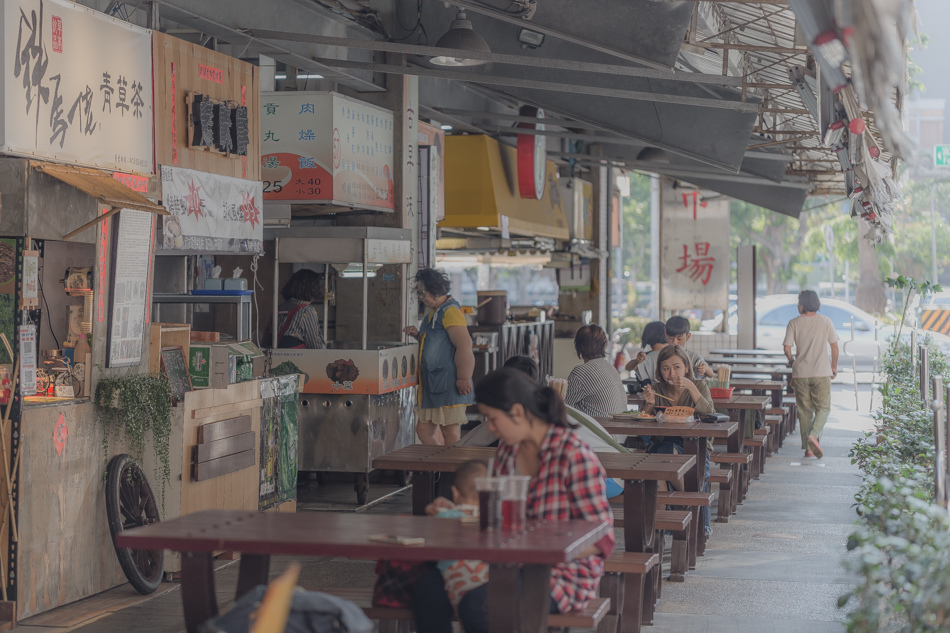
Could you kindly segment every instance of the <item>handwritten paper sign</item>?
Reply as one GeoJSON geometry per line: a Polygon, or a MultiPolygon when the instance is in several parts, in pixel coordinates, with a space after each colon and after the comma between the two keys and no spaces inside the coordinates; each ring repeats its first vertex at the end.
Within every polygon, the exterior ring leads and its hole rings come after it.
{"type": "Polygon", "coordinates": [[[20,394],[24,396],[36,394],[37,390],[37,362],[36,339],[36,325],[24,325],[19,327],[20,394]]]}
{"type": "Polygon", "coordinates": [[[21,309],[38,306],[39,302],[38,279],[39,251],[23,251],[22,289],[21,290],[21,309]]]}
{"type": "Polygon", "coordinates": [[[151,251],[154,214],[124,208],[117,216],[118,220],[114,246],[110,333],[108,340],[108,367],[118,367],[136,365],[141,361],[151,274],[151,251]]]}

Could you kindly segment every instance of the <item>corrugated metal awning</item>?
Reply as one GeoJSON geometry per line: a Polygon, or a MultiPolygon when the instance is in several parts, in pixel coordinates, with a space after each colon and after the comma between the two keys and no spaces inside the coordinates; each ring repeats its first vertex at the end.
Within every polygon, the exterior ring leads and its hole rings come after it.
{"type": "Polygon", "coordinates": [[[99,201],[104,206],[111,207],[109,211],[64,236],[64,240],[68,240],[122,209],[130,209],[149,212],[159,215],[169,215],[168,211],[162,206],[149,200],[139,193],[134,191],[113,177],[110,173],[94,169],[40,161],[30,161],[31,167],[76,188],[99,201]]]}

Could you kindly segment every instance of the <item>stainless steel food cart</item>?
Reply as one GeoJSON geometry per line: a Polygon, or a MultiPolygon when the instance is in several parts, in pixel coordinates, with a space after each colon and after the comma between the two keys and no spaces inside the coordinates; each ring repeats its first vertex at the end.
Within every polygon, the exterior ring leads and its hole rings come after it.
{"type": "Polygon", "coordinates": [[[299,471],[350,472],[357,474],[356,489],[358,502],[364,505],[373,459],[415,442],[415,420],[413,409],[416,400],[418,347],[400,342],[368,342],[368,273],[373,268],[385,264],[402,264],[404,284],[411,255],[410,230],[369,227],[295,227],[275,231],[274,306],[272,322],[278,323],[278,263],[327,263],[323,309],[323,331],[327,340],[329,272],[358,268],[362,271],[362,333],[360,346],[327,341],[327,349],[277,349],[277,327],[272,328],[271,353],[272,365],[290,360],[308,375],[298,401],[298,467],[299,471]]]}

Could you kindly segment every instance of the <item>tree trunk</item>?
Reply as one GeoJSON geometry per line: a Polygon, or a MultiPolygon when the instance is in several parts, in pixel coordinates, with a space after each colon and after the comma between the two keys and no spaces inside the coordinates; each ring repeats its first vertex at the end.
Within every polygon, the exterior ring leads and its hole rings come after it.
{"type": "Polygon", "coordinates": [[[869,228],[864,219],[858,218],[858,229],[860,278],[856,293],[855,302],[858,307],[872,314],[880,314],[885,311],[887,299],[879,268],[878,255],[875,248],[864,237],[869,228]]]}

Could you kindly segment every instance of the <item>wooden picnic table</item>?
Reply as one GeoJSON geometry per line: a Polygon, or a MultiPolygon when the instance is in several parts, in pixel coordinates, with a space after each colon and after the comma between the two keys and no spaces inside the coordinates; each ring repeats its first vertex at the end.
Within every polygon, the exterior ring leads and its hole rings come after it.
{"type": "Polygon", "coordinates": [[[740,378],[730,379],[730,386],[739,391],[751,391],[753,395],[762,395],[766,393],[770,394],[773,408],[778,408],[782,406],[782,401],[786,386],[783,381],[758,379],[740,378]]]}
{"type": "MultiPolygon", "coordinates": [[[[651,455],[644,453],[615,453],[597,452],[597,456],[609,477],[623,479],[624,535],[625,551],[658,554],[660,545],[655,537],[658,481],[678,482],[684,479],[695,466],[696,458],[692,455],[651,455]]],[[[452,447],[412,445],[373,460],[373,469],[413,470],[413,514],[424,514],[425,508],[434,498],[433,473],[438,472],[452,472],[464,462],[474,459],[486,461],[495,457],[496,449],[491,447],[452,447]]],[[[644,584],[643,611],[647,620],[652,619],[658,583],[658,568],[653,568],[647,575],[644,584]]],[[[627,605],[624,610],[625,617],[636,612],[637,605],[627,605]]]]}
{"type": "MultiPolygon", "coordinates": [[[[764,410],[768,408],[771,402],[770,396],[734,394],[728,398],[712,398],[713,404],[716,409],[724,409],[729,411],[738,410],[764,410]]],[[[628,404],[633,404],[640,405],[644,403],[643,394],[628,395],[628,404]]]]}
{"type": "Polygon", "coordinates": [[[722,364],[735,367],[762,366],[770,367],[775,366],[788,367],[788,360],[783,354],[781,357],[756,357],[752,358],[738,357],[710,356],[705,357],[707,365],[722,364]]]}
{"type": "Polygon", "coordinates": [[[117,546],[139,549],[168,549],[182,553],[181,594],[188,633],[197,633],[201,624],[218,613],[213,574],[213,552],[224,550],[241,552],[237,599],[259,584],[267,584],[271,555],[350,557],[363,560],[390,559],[423,561],[465,558],[481,560],[490,563],[488,590],[490,630],[545,632],[550,600],[550,567],[573,559],[608,533],[610,527],[607,521],[529,522],[524,532],[478,530],[478,526],[428,517],[319,512],[305,513],[260,513],[244,511],[210,510],[126,531],[117,536],[117,546]],[[374,542],[369,537],[381,534],[425,538],[422,546],[404,546],[374,542]],[[523,563],[523,573],[512,563],[523,563]],[[511,598],[520,594],[521,600],[511,598]]]}
{"type": "MultiPolygon", "coordinates": [[[[739,423],[734,421],[714,424],[706,423],[666,424],[654,421],[642,421],[621,417],[596,418],[606,431],[612,435],[681,437],[684,441],[684,454],[696,457],[695,466],[684,476],[684,491],[699,492],[705,491],[706,476],[705,471],[705,454],[707,446],[706,438],[715,438],[726,439],[729,452],[742,453],[742,438],[739,432],[739,423]]],[[[704,554],[705,538],[697,538],[695,554],[700,555],[704,554]]],[[[694,513],[693,521],[698,521],[698,511],[694,513]]],[[[691,553],[691,564],[695,564],[691,553]]]]}

